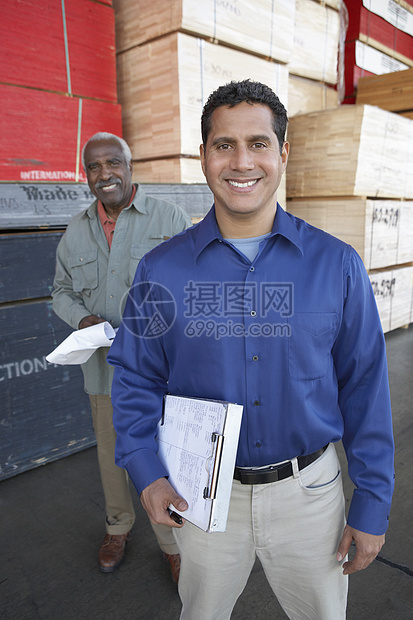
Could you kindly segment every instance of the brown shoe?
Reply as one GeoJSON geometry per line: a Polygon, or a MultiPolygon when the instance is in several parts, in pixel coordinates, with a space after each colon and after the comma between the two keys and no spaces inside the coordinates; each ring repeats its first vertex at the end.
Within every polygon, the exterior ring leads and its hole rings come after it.
{"type": "Polygon", "coordinates": [[[125,548],[126,544],[132,537],[131,531],[127,533],[122,535],[116,535],[106,534],[103,542],[99,550],[99,564],[101,572],[112,572],[120,565],[124,558],[125,554],[125,548]]]}
{"type": "Polygon", "coordinates": [[[175,554],[171,555],[164,552],[164,560],[168,562],[170,566],[171,573],[172,579],[175,584],[178,584],[181,564],[181,559],[179,554],[175,554]]]}

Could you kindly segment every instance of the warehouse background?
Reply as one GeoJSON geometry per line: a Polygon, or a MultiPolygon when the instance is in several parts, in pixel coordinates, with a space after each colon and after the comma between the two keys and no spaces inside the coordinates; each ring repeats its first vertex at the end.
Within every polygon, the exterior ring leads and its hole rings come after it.
{"type": "Polygon", "coordinates": [[[177,201],[197,221],[210,207],[211,195],[203,180],[198,154],[201,109],[209,93],[220,84],[249,77],[269,84],[277,93],[289,112],[290,160],[278,199],[286,209],[354,245],[368,269],[385,333],[413,322],[413,0],[201,0],[60,0],[10,0],[0,5],[0,110],[2,143],[0,157],[0,312],[2,345],[0,353],[1,427],[0,480],[95,444],[80,367],[49,365],[44,358],[71,330],[52,313],[50,297],[56,246],[70,218],[93,201],[80,162],[81,147],[93,133],[104,130],[124,136],[133,152],[135,180],[146,185],[146,192],[177,201]]]}

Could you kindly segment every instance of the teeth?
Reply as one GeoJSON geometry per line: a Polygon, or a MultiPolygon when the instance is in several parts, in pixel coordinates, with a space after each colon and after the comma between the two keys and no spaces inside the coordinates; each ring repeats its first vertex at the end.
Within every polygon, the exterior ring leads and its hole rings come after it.
{"type": "Polygon", "coordinates": [[[238,182],[229,180],[229,184],[232,186],[240,188],[243,188],[250,187],[257,183],[257,180],[254,180],[243,183],[238,182]]]}
{"type": "Polygon", "coordinates": [[[109,191],[115,188],[117,184],[113,184],[106,186],[102,186],[101,190],[102,189],[104,191],[109,191]]]}

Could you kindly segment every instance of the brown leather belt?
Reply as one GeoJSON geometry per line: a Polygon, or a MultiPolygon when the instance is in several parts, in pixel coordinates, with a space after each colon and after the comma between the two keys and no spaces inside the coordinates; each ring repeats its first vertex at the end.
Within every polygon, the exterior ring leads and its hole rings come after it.
{"type": "MultiPolygon", "coordinates": [[[[235,467],[234,474],[234,478],[244,484],[256,485],[257,484],[266,484],[282,480],[292,476],[293,475],[293,471],[291,462],[260,469],[247,469],[235,467]]],[[[298,467],[301,470],[308,466],[320,457],[324,453],[329,444],[311,454],[297,457],[298,467]]]]}

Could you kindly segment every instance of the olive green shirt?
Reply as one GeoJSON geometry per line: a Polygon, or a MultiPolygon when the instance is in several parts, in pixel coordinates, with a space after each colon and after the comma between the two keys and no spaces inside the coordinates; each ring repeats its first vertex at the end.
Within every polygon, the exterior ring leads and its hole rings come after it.
{"type": "MultiPolygon", "coordinates": [[[[57,315],[74,329],[78,329],[80,321],[88,315],[95,314],[110,322],[114,328],[119,327],[127,292],[132,284],[138,263],[145,254],[163,241],[191,226],[191,220],[179,206],[147,196],[139,185],[135,197],[130,206],[122,210],[117,220],[110,251],[97,211],[97,200],[87,209],[73,218],[70,222],[57,248],[56,271],[53,286],[53,308],[57,315]]],[[[90,394],[110,394],[113,372],[113,368],[105,361],[109,348],[102,348],[96,351],[82,367],[85,383],[85,391],[90,394]]]]}

